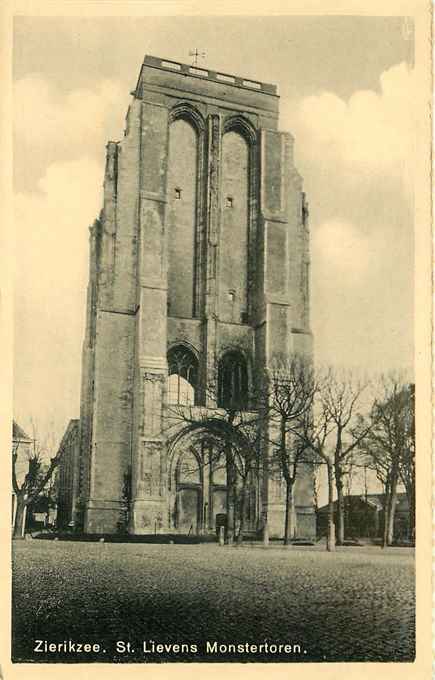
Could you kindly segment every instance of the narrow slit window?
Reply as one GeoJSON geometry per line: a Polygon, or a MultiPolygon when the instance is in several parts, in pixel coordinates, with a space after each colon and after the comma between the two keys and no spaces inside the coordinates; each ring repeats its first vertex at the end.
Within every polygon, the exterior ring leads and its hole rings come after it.
{"type": "Polygon", "coordinates": [[[229,208],[233,208],[233,197],[229,196],[227,196],[226,199],[226,207],[229,208]]]}
{"type": "Polygon", "coordinates": [[[175,199],[177,200],[181,200],[181,189],[179,188],[175,188],[175,199]]]}

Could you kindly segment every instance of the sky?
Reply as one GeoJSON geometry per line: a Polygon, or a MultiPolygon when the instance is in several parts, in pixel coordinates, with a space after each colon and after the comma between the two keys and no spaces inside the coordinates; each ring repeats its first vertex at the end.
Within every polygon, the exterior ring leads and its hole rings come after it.
{"type": "Polygon", "coordinates": [[[310,209],[312,322],[317,362],[375,371],[397,369],[413,372],[413,163],[414,135],[413,94],[414,82],[412,27],[398,17],[163,17],[126,18],[22,17],[14,19],[14,199],[15,203],[14,416],[25,430],[33,418],[41,437],[54,432],[59,441],[70,419],[79,417],[81,353],[84,330],[88,259],[88,228],[100,211],[106,141],[122,139],[125,116],[145,53],[190,64],[189,51],[196,48],[207,53],[200,66],[277,84],[280,97],[280,129],[290,131],[295,138],[295,162],[302,175],[310,209]]]}

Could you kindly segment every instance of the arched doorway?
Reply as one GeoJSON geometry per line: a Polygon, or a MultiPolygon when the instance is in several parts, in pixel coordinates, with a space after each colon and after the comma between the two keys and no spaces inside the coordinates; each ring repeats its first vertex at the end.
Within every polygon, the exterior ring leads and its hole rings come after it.
{"type": "Polygon", "coordinates": [[[226,511],[227,485],[225,459],[219,454],[219,448],[205,431],[195,435],[187,434],[179,438],[171,454],[170,495],[170,525],[177,533],[190,534],[214,533],[216,529],[216,519],[218,515],[222,518],[226,511]]]}
{"type": "Polygon", "coordinates": [[[244,531],[255,532],[259,515],[257,505],[259,500],[257,471],[252,468],[244,488],[244,502],[242,506],[242,481],[241,472],[243,461],[227,457],[225,440],[220,438],[216,431],[204,424],[204,428],[179,434],[170,453],[170,498],[169,502],[170,528],[180,534],[215,534],[217,526],[234,521],[234,529],[239,525],[241,509],[244,505],[244,531]],[[227,501],[229,483],[232,489],[229,505],[227,501]]]}
{"type": "Polygon", "coordinates": [[[175,527],[180,533],[193,534],[200,533],[202,525],[203,474],[201,461],[193,448],[190,448],[181,452],[176,465],[175,476],[176,497],[175,500],[175,514],[174,521],[175,527]]]}

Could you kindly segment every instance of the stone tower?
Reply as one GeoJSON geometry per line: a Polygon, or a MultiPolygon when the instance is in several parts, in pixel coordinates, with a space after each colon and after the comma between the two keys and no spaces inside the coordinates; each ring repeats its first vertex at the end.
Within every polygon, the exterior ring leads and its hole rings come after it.
{"type": "MultiPolygon", "coordinates": [[[[107,143],[103,210],[90,230],[90,266],[82,377],[79,508],[86,533],[115,532],[119,529],[127,486],[130,503],[128,531],[138,534],[161,532],[215,532],[216,516],[225,514],[226,478],[224,471],[203,468],[200,455],[182,431],[169,443],[166,431],[168,403],[212,405],[206,389],[212,375],[218,375],[220,401],[232,390],[242,395],[277,353],[311,352],[312,340],[309,324],[309,235],[302,181],[293,164],[293,137],[277,130],[279,100],[275,86],[146,55],[129,108],[123,141],[107,143]]],[[[271,535],[283,535],[284,487],[278,475],[270,473],[254,487],[248,506],[248,528],[255,532],[267,516],[271,535]]],[[[315,531],[311,476],[308,467],[302,470],[296,488],[297,534],[311,537],[315,531]]]]}

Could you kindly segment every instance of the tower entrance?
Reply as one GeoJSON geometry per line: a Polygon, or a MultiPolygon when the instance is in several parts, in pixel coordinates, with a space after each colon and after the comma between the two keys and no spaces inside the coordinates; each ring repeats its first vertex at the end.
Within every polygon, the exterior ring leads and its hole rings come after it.
{"type": "Polygon", "coordinates": [[[181,533],[185,534],[196,534],[201,533],[202,523],[202,509],[203,487],[201,464],[201,460],[194,449],[191,448],[186,451],[182,451],[178,459],[176,466],[176,492],[174,522],[174,528],[181,533]]]}
{"type": "Polygon", "coordinates": [[[173,450],[171,457],[170,521],[171,529],[179,533],[193,535],[197,534],[214,533],[218,522],[221,522],[227,511],[227,484],[225,459],[216,443],[210,443],[206,433],[202,436],[193,438],[188,433],[178,441],[173,450]]]}
{"type": "Polygon", "coordinates": [[[253,532],[257,529],[258,511],[258,479],[253,469],[245,481],[245,498],[242,502],[242,489],[243,481],[241,476],[242,462],[231,456],[232,482],[230,501],[232,508],[228,506],[227,460],[224,443],[211,436],[205,430],[197,435],[187,434],[178,439],[170,455],[170,530],[187,535],[214,534],[219,526],[234,522],[233,531],[237,531],[241,519],[240,514],[243,510],[245,531],[253,532]]]}

